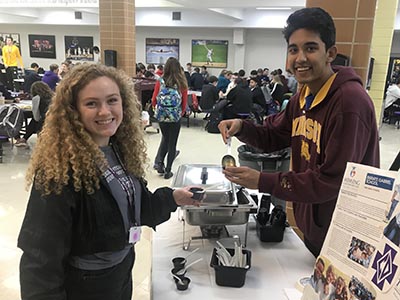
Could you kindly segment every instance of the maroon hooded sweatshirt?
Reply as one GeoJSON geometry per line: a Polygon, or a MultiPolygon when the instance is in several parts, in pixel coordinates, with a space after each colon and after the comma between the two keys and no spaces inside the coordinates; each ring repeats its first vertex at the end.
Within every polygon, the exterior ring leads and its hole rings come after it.
{"type": "Polygon", "coordinates": [[[263,125],[256,125],[244,120],[242,129],[237,136],[239,140],[262,150],[267,153],[288,147],[292,147],[292,170],[288,172],[268,173],[261,173],[258,186],[260,192],[269,193],[279,198],[293,202],[294,213],[297,224],[307,240],[320,251],[329,227],[347,162],[352,162],[379,167],[379,151],[377,123],[373,103],[362,85],[362,81],[352,68],[346,67],[332,67],[335,73],[328,80],[317,94],[310,108],[305,109],[305,98],[310,91],[305,87],[290,99],[285,111],[267,118],[263,125]]]}

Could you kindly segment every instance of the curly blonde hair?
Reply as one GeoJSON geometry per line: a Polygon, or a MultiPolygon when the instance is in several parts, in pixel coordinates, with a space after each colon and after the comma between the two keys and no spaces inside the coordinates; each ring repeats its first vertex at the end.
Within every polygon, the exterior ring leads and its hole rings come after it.
{"type": "Polygon", "coordinates": [[[72,183],[75,191],[84,190],[89,193],[93,193],[95,189],[99,189],[100,177],[108,166],[105,156],[99,147],[92,139],[84,127],[77,109],[78,94],[90,81],[104,76],[110,78],[118,85],[122,99],[123,119],[117,131],[111,140],[117,149],[127,171],[137,177],[143,177],[145,173],[146,147],[143,136],[143,129],[141,121],[141,106],[135,94],[133,82],[121,71],[114,68],[98,64],[83,64],[72,69],[60,83],[56,90],[56,93],[51,103],[41,132],[34,150],[26,176],[27,187],[34,182],[36,188],[46,195],[51,193],[60,194],[64,186],[72,183]]]}

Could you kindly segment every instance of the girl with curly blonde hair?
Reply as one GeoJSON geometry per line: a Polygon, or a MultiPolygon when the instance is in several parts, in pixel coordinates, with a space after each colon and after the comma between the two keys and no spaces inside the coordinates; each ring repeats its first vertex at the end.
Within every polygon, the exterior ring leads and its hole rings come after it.
{"type": "Polygon", "coordinates": [[[33,184],[26,213],[17,244],[24,251],[20,264],[21,299],[97,299],[131,299],[132,291],[131,273],[135,257],[134,245],[140,237],[140,226],[145,225],[153,227],[169,219],[171,212],[176,210],[177,205],[200,205],[192,197],[190,187],[174,190],[166,187],[158,189],[153,193],[148,190],[144,178],[146,151],[140,117],[140,105],[137,100],[131,80],[121,71],[103,65],[85,64],[73,68],[57,87],[56,94],[48,110],[42,132],[38,138],[26,177],[28,185],[33,184]]]}

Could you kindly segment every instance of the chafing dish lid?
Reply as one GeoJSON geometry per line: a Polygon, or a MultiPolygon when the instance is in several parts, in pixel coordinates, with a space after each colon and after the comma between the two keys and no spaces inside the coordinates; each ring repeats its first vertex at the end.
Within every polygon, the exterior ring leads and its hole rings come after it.
{"type": "Polygon", "coordinates": [[[231,183],[227,180],[222,172],[222,168],[220,165],[194,164],[187,164],[179,166],[178,170],[173,182],[173,188],[178,188],[191,185],[200,186],[207,191],[213,192],[225,192],[231,190],[231,183]]]}

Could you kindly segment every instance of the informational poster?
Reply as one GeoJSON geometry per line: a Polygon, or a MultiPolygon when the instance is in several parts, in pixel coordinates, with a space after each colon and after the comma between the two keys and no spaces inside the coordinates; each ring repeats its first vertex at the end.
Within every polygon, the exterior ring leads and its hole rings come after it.
{"type": "Polygon", "coordinates": [[[146,38],[146,64],[164,65],[166,61],[169,57],[173,57],[179,60],[179,39],[169,38],[146,38]]]}
{"type": "Polygon", "coordinates": [[[53,35],[41,35],[29,34],[28,37],[29,41],[30,57],[47,58],[56,58],[56,53],[55,36],[53,35]]]}
{"type": "Polygon", "coordinates": [[[228,48],[228,41],[224,40],[192,40],[192,65],[198,67],[205,66],[213,68],[227,68],[228,48]]]}
{"type": "Polygon", "coordinates": [[[93,37],[79,36],[65,36],[65,58],[70,60],[89,61],[94,61],[93,48],[93,37]]]}
{"type": "Polygon", "coordinates": [[[314,271],[303,291],[302,300],[342,300],[400,300],[400,294],[400,204],[400,186],[399,173],[392,171],[388,171],[352,163],[348,163],[341,186],[338,199],[329,230],[320,255],[316,261],[314,271]]]}

